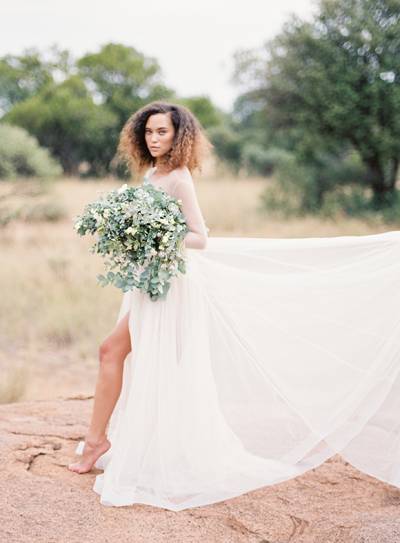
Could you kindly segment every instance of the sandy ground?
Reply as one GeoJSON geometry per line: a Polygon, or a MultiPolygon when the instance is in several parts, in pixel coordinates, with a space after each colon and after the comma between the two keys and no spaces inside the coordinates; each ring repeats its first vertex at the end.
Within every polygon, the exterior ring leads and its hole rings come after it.
{"type": "Polygon", "coordinates": [[[361,473],[337,455],[318,467],[295,479],[253,491],[232,499],[206,506],[175,512],[140,504],[121,507],[107,507],[102,505],[92,487],[97,470],[81,475],[70,472],[66,466],[73,459],[77,441],[85,435],[93,399],[83,395],[51,401],[45,400],[0,405],[0,452],[2,460],[0,482],[0,541],[7,543],[104,543],[113,542],[156,543],[160,542],[253,543],[394,543],[400,542],[400,490],[361,473]]]}

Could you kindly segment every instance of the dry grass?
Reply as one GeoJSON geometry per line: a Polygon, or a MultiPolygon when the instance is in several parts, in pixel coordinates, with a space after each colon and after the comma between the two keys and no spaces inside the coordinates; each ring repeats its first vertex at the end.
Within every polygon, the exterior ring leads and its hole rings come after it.
{"type": "MultiPolygon", "coordinates": [[[[92,392],[97,366],[98,344],[114,327],[123,293],[112,287],[100,288],[95,276],[102,271],[102,261],[87,251],[92,240],[77,237],[72,227],[73,218],[82,211],[85,204],[99,196],[100,192],[120,185],[121,181],[102,181],[66,179],[53,186],[53,197],[63,203],[67,212],[66,218],[54,223],[13,222],[0,230],[2,256],[1,277],[2,293],[0,301],[0,343],[2,355],[0,359],[1,381],[0,402],[34,399],[53,398],[62,395],[92,392]]],[[[376,233],[390,229],[382,225],[373,227],[359,220],[323,221],[315,218],[284,220],[275,219],[258,209],[259,195],[268,181],[255,178],[243,180],[210,178],[197,180],[197,192],[211,236],[287,237],[323,236],[376,233]]],[[[0,183],[0,196],[10,189],[7,183],[0,183]]]]}

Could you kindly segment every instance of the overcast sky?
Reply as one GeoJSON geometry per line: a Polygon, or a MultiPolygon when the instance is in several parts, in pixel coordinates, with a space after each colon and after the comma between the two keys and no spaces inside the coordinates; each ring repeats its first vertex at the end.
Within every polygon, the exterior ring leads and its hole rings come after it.
{"type": "Polygon", "coordinates": [[[111,42],[117,42],[134,47],[147,56],[155,57],[161,65],[165,83],[183,96],[206,94],[221,108],[229,110],[238,91],[229,81],[232,71],[232,55],[236,50],[258,47],[278,33],[290,13],[294,13],[307,20],[315,9],[315,0],[280,0],[276,2],[265,0],[200,0],[196,2],[188,0],[90,0],[3,0],[0,9],[0,57],[7,53],[18,54],[28,47],[38,47],[41,51],[54,44],[71,51],[75,56],[98,51],[101,45],[111,42]]]}

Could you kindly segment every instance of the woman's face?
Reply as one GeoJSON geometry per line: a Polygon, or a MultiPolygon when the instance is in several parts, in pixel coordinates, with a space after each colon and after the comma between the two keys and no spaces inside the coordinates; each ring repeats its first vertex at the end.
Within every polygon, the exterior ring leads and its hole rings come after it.
{"type": "Polygon", "coordinates": [[[155,158],[160,157],[169,151],[173,144],[175,130],[169,114],[158,113],[150,116],[147,121],[145,129],[145,140],[150,153],[155,158]]]}

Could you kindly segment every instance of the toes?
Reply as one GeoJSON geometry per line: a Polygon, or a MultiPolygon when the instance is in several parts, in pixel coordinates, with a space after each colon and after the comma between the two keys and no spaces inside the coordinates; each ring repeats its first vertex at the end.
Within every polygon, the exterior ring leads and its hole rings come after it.
{"type": "Polygon", "coordinates": [[[74,472],[79,474],[83,472],[77,467],[73,468],[70,468],[70,471],[74,472]]]}
{"type": "MultiPolygon", "coordinates": [[[[69,470],[80,474],[89,472],[95,464],[98,458],[108,450],[111,445],[107,439],[102,448],[98,446],[100,450],[99,449],[100,454],[94,454],[93,452],[85,455],[89,457],[88,463],[84,464],[80,463],[72,463],[67,466],[69,470]],[[104,447],[104,451],[102,450],[104,447]]],[[[86,452],[88,451],[83,451],[86,452]]]]}
{"type": "Polygon", "coordinates": [[[81,473],[82,473],[80,464],[74,463],[68,465],[68,469],[74,472],[81,473]]]}

